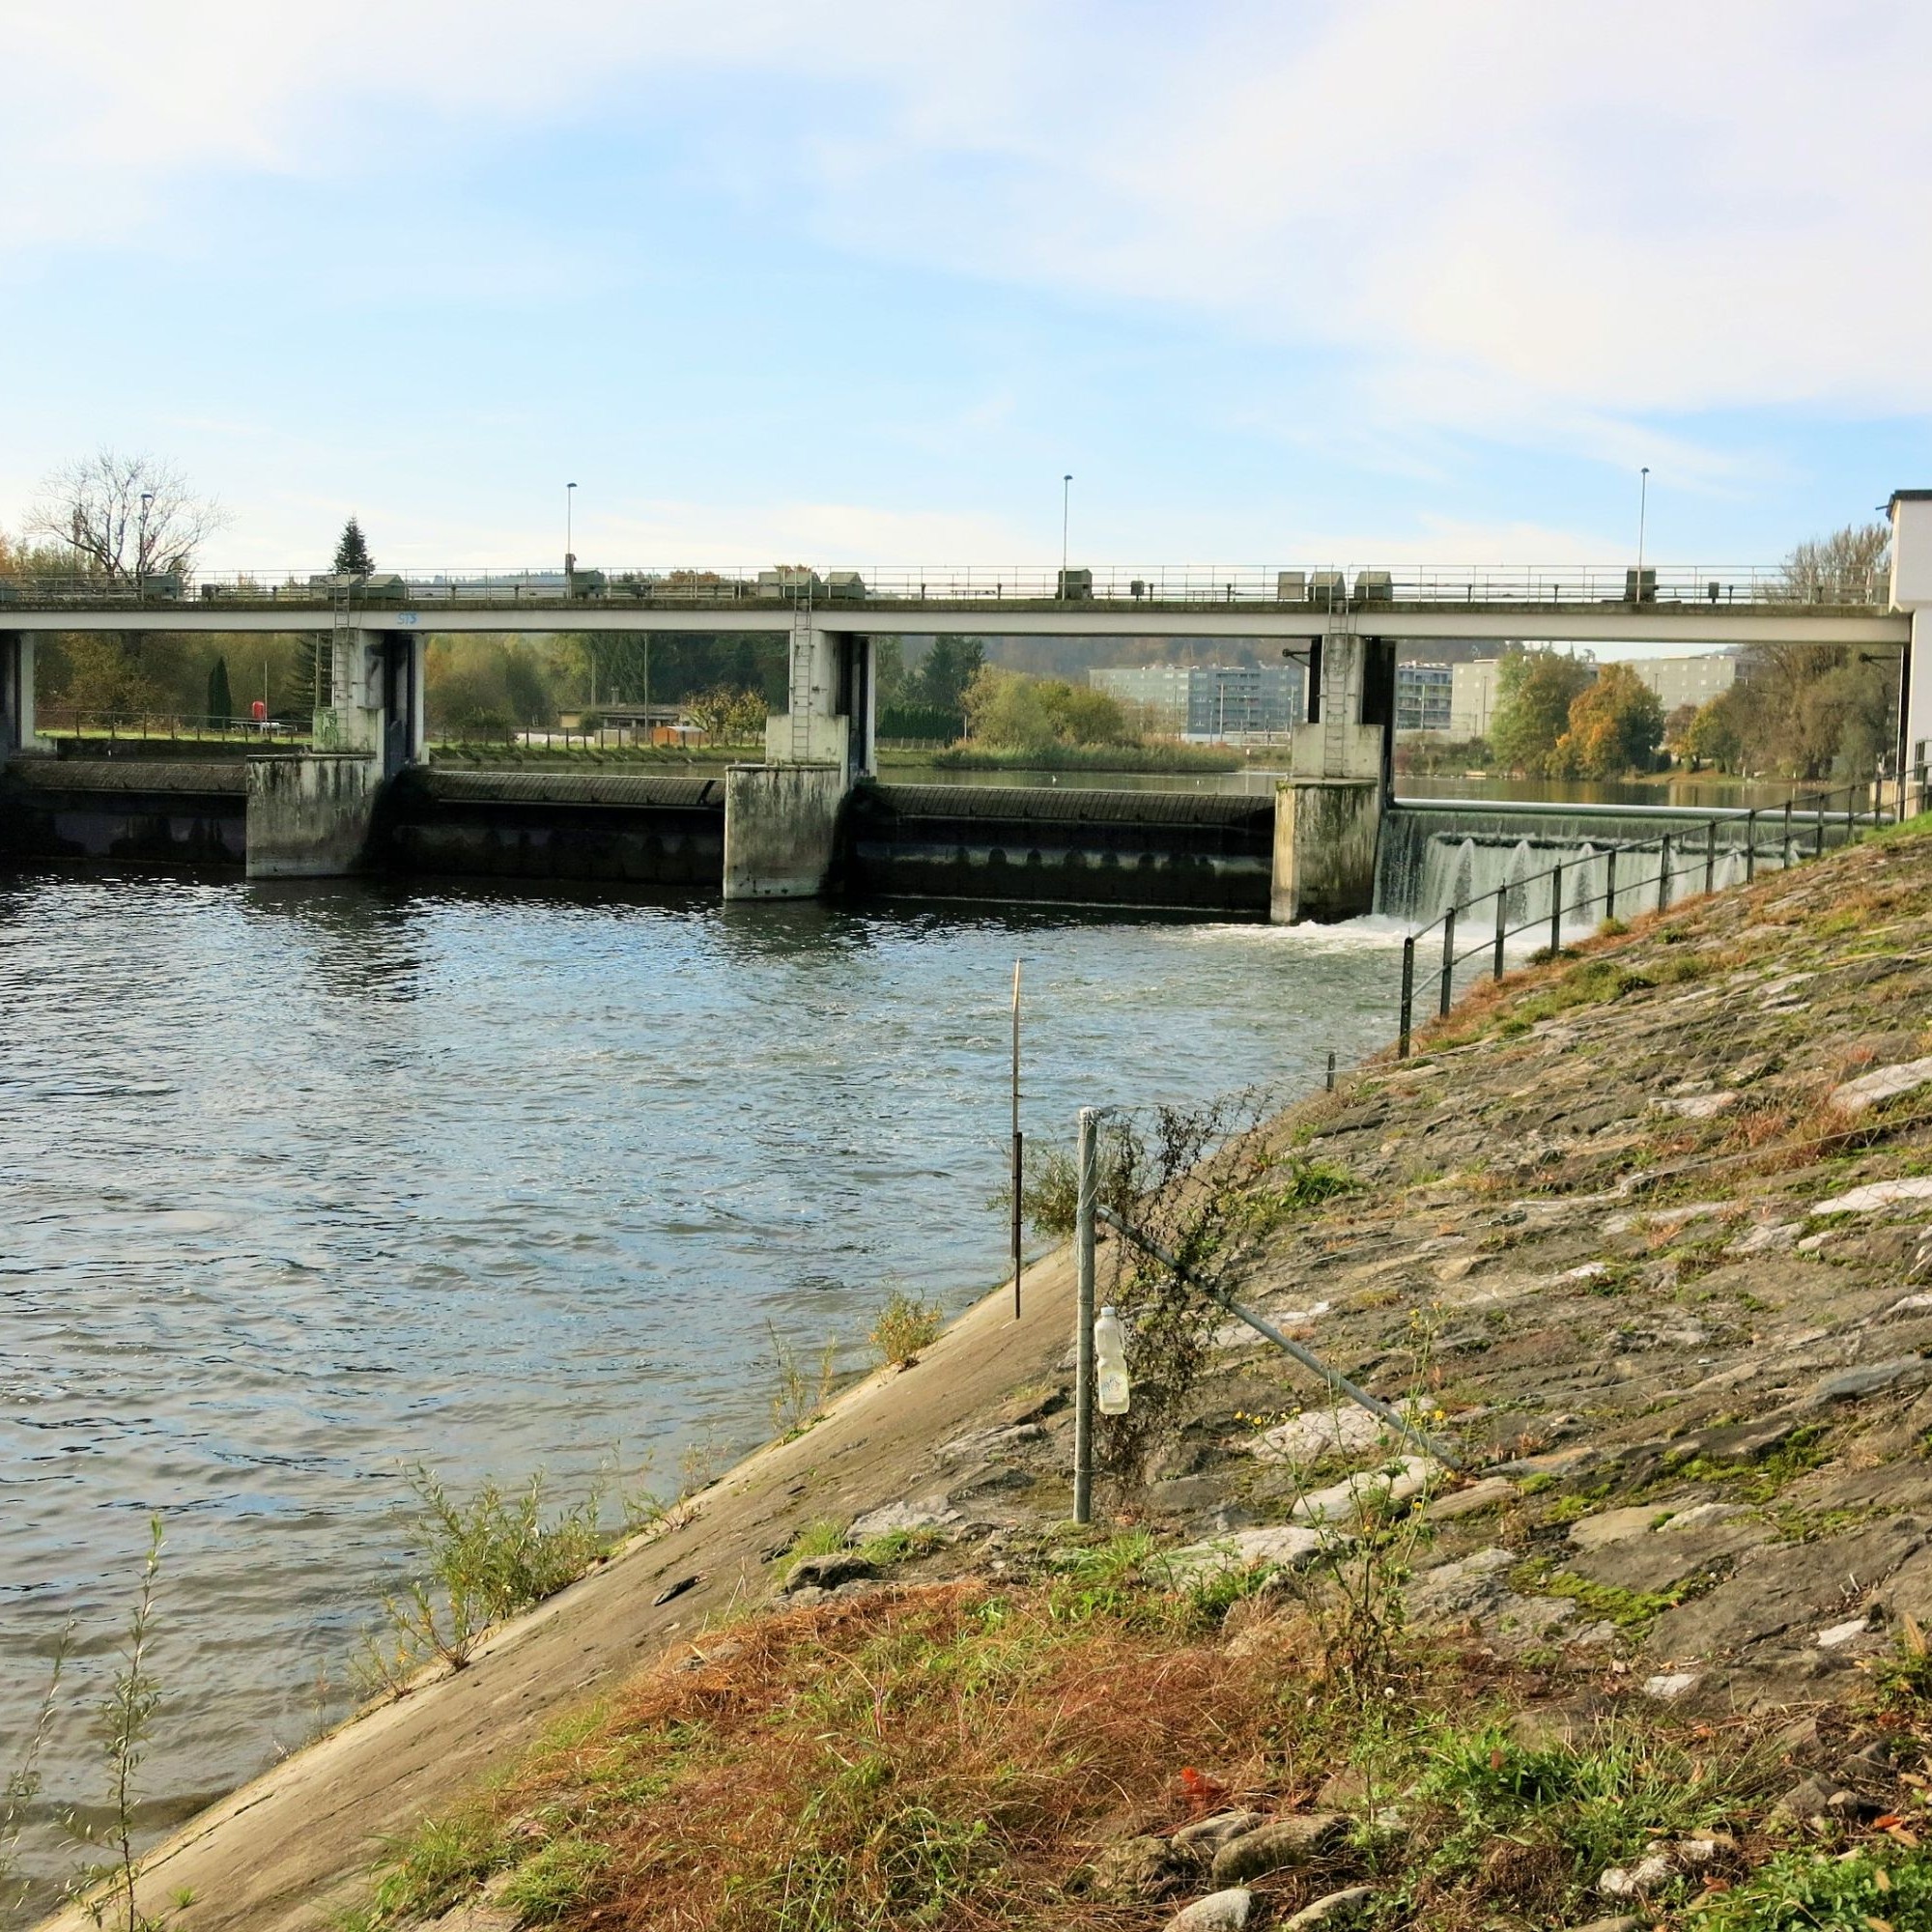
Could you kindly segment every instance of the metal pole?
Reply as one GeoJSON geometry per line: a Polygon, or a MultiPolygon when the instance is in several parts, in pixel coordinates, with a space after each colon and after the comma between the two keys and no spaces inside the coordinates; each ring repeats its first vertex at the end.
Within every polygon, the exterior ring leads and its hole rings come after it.
{"type": "Polygon", "coordinates": [[[1410,1418],[1376,1398],[1260,1317],[1232,1299],[1227,1292],[1199,1278],[1160,1246],[1140,1234],[1110,1209],[1102,1208],[1098,1216],[1124,1238],[1166,1267],[1180,1280],[1199,1291],[1318,1375],[1330,1388],[1376,1415],[1416,1448],[1455,1470],[1464,1466],[1456,1452],[1416,1426],[1410,1418]]]}
{"type": "Polygon", "coordinates": [[[1650,467],[1644,465],[1640,471],[1640,497],[1639,537],[1637,553],[1637,601],[1642,602],[1643,583],[1642,575],[1647,509],[1647,480],[1650,467]]]}
{"type": "Polygon", "coordinates": [[[1657,909],[1660,913],[1668,906],[1671,852],[1671,842],[1667,834],[1661,838],[1661,860],[1658,886],[1657,909]]]}
{"type": "Polygon", "coordinates": [[[1415,935],[1409,934],[1404,938],[1399,1027],[1399,1058],[1406,1059],[1409,1056],[1412,1014],[1412,1001],[1415,956],[1415,935]]]}
{"type": "Polygon", "coordinates": [[[1747,821],[1746,879],[1748,884],[1754,880],[1755,868],[1755,831],[1756,808],[1747,810],[1747,821]]]}
{"type": "Polygon", "coordinates": [[[1605,920],[1615,918],[1617,848],[1613,845],[1606,854],[1605,920]]]}
{"type": "Polygon", "coordinates": [[[1326,1092],[1332,1094],[1336,1088],[1337,1056],[1334,1050],[1330,1050],[1327,1056],[1326,1074],[1326,1092]]]}
{"type": "Polygon", "coordinates": [[[1454,939],[1456,924],[1456,908],[1452,906],[1445,914],[1439,997],[1439,1015],[1446,1018],[1451,1009],[1453,993],[1454,939]]]}
{"type": "Polygon", "coordinates": [[[1073,1514],[1075,1523],[1086,1524],[1092,1521],[1092,1496],[1094,1367],[1094,1343],[1098,1108],[1081,1108],[1078,1115],[1077,1139],[1076,1282],[1075,1395],[1074,1435],[1075,1453],[1073,1514]]]}
{"type": "Polygon", "coordinates": [[[1021,1317],[1022,1259],[1022,1201],[1023,1143],[1019,1121],[1020,1086],[1021,962],[1016,960],[1013,974],[1011,1026],[1011,1253],[1013,1271],[1013,1316],[1016,1321],[1021,1317]]]}
{"type": "Polygon", "coordinates": [[[1792,862],[1792,801],[1788,796],[1783,806],[1782,848],[1782,868],[1788,870],[1792,862]]]}
{"type": "Polygon", "coordinates": [[[1493,946],[1492,977],[1498,980],[1504,976],[1505,963],[1506,912],[1507,887],[1499,887],[1496,892],[1496,906],[1493,946]]]}
{"type": "Polygon", "coordinates": [[[1829,793],[1821,793],[1816,796],[1814,807],[1814,858],[1822,857],[1825,847],[1825,836],[1826,803],[1829,793]]]}
{"type": "Polygon", "coordinates": [[[1060,594],[1063,599],[1067,595],[1066,574],[1068,563],[1068,525],[1070,505],[1070,486],[1071,476],[1070,472],[1064,475],[1063,482],[1063,557],[1060,586],[1060,594]]]}
{"type": "Polygon", "coordinates": [[[1563,867],[1559,862],[1552,866],[1549,953],[1552,960],[1561,952],[1561,933],[1563,867]]]}

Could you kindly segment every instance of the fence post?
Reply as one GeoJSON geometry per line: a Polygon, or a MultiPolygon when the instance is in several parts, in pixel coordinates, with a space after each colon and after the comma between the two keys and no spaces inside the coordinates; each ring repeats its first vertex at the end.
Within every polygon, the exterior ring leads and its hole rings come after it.
{"type": "Polygon", "coordinates": [[[1412,1002],[1416,937],[1411,933],[1404,938],[1399,1024],[1399,1058],[1406,1059],[1409,1055],[1412,1019],[1412,1002]]]}
{"type": "Polygon", "coordinates": [[[1334,1050],[1330,1050],[1327,1056],[1325,1091],[1331,1094],[1336,1090],[1336,1077],[1337,1056],[1334,1050]]]}
{"type": "Polygon", "coordinates": [[[1847,847],[1854,842],[1856,832],[1856,784],[1848,784],[1844,842],[1847,847]]]}
{"type": "Polygon", "coordinates": [[[1617,847],[1613,844],[1606,854],[1605,920],[1615,918],[1617,847]]]}
{"type": "Polygon", "coordinates": [[[1451,1009],[1453,991],[1454,942],[1456,923],[1456,908],[1452,906],[1444,915],[1444,931],[1438,1011],[1440,1016],[1446,1017],[1451,1009]]]}
{"type": "Polygon", "coordinates": [[[1097,1108],[1081,1108],[1078,1113],[1077,1141],[1078,1183],[1075,1236],[1076,1254],[1076,1312],[1073,1517],[1076,1523],[1087,1524],[1092,1519],[1094,1283],[1095,1262],[1095,1211],[1097,1188],[1097,1108]]]}
{"type": "Polygon", "coordinates": [[[1563,901],[1563,867],[1558,861],[1551,869],[1551,898],[1549,954],[1553,961],[1561,952],[1561,923],[1563,901]]]}
{"type": "Polygon", "coordinates": [[[1792,801],[1788,796],[1783,808],[1782,845],[1781,861],[1783,869],[1789,870],[1792,861],[1792,833],[1791,828],[1792,801]]]}
{"type": "Polygon", "coordinates": [[[1755,865],[1755,831],[1756,808],[1750,808],[1747,814],[1747,860],[1746,879],[1747,884],[1754,880],[1755,865]]]}
{"type": "Polygon", "coordinates": [[[1826,805],[1829,794],[1820,792],[1817,796],[1814,808],[1814,841],[1813,858],[1822,858],[1825,848],[1826,827],[1826,805]]]}
{"type": "Polygon", "coordinates": [[[1669,904],[1669,887],[1671,865],[1671,840],[1666,833],[1661,837],[1661,858],[1657,900],[1657,909],[1661,914],[1669,904]]]}
{"type": "Polygon", "coordinates": [[[1498,980],[1504,976],[1505,962],[1507,886],[1499,886],[1496,891],[1496,905],[1493,947],[1493,978],[1498,980]]]}
{"type": "Polygon", "coordinates": [[[1704,892],[1707,896],[1715,890],[1716,830],[1716,819],[1707,823],[1704,892]]]}

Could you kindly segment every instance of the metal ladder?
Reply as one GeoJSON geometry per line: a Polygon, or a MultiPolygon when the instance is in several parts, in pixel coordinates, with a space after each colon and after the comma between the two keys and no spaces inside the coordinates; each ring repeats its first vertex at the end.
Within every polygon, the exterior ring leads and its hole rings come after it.
{"type": "Polygon", "coordinates": [[[810,757],[812,646],[810,597],[809,587],[799,594],[794,603],[789,639],[788,695],[788,726],[790,758],[793,763],[803,763],[810,757]]]}
{"type": "Polygon", "coordinates": [[[327,639],[319,639],[315,687],[315,709],[331,709],[335,701],[335,667],[344,667],[344,676],[352,660],[347,646],[353,642],[355,627],[351,615],[351,586],[339,582],[331,591],[332,626],[327,639]]]}
{"type": "Polygon", "coordinates": [[[1350,656],[1338,647],[1353,635],[1354,627],[1345,597],[1339,607],[1331,605],[1325,625],[1321,662],[1321,719],[1322,730],[1321,769],[1324,776],[1340,776],[1347,768],[1349,717],[1347,666],[1350,656]]]}

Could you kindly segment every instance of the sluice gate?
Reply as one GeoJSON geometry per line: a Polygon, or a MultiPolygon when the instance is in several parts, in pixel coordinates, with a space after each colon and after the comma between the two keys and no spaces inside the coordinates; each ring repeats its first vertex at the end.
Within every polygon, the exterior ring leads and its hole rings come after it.
{"type": "Polygon", "coordinates": [[[1267,917],[1275,821],[1275,798],[1216,793],[970,785],[869,784],[858,787],[849,803],[841,845],[845,890],[867,895],[1169,908],[1267,917]]]}

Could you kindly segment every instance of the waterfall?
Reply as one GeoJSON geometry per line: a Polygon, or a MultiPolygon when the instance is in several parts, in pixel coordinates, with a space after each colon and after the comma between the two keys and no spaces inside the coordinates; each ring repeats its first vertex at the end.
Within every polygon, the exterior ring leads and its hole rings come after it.
{"type": "MultiPolygon", "coordinates": [[[[1467,904],[1504,888],[1508,895],[1507,918],[1512,927],[1550,917],[1552,890],[1548,868],[1563,864],[1563,924],[1586,929],[1602,919],[1607,846],[1648,845],[1650,874],[1655,875],[1657,840],[1666,833],[1680,839],[1688,828],[1700,828],[1715,814],[1672,809],[1397,801],[1383,817],[1376,903],[1378,913],[1427,923],[1452,904],[1467,904]]],[[[1744,813],[1718,825],[1719,883],[1742,879],[1744,813]]],[[[1642,861],[1625,857],[1619,864],[1619,896],[1641,876],[1642,861]]],[[[1701,873],[1680,879],[1679,896],[1701,888],[1701,873]]],[[[1493,900],[1473,909],[1471,917],[1493,918],[1493,900]]]]}

